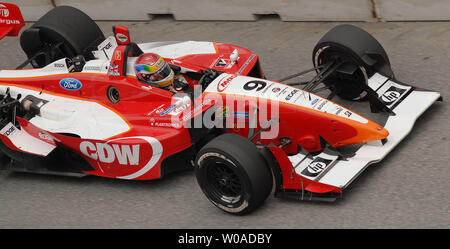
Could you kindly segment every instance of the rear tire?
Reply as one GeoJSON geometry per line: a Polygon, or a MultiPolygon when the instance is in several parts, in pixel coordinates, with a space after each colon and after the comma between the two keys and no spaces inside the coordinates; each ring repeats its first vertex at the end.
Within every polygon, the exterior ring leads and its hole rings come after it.
{"type": "Polygon", "coordinates": [[[351,74],[336,71],[326,79],[324,81],[325,84],[334,88],[337,95],[344,99],[351,100],[363,100],[367,94],[364,90],[369,78],[376,72],[378,72],[388,77],[394,77],[387,54],[384,49],[374,37],[362,29],[352,25],[338,25],[326,33],[318,42],[313,51],[313,62],[315,67],[326,64],[331,61],[339,61],[348,66],[357,69],[351,74]]]}
{"type": "Polygon", "coordinates": [[[229,133],[218,136],[203,147],[198,154],[195,162],[195,172],[198,183],[206,196],[215,206],[224,211],[233,214],[240,215],[247,214],[259,207],[266,200],[272,189],[273,182],[271,170],[264,158],[259,152],[255,145],[248,140],[238,135],[229,133]]]}
{"type": "Polygon", "coordinates": [[[87,60],[94,59],[93,50],[97,50],[97,46],[105,39],[104,35],[96,23],[87,15],[81,11],[73,7],[67,6],[58,6],[47,13],[28,29],[23,32],[20,38],[21,47],[26,54],[30,58],[37,53],[42,51],[44,53],[36,58],[31,63],[33,67],[43,67],[54,61],[65,57],[72,58],[78,55],[83,55],[87,60]],[[50,47],[54,47],[57,43],[62,43],[58,50],[51,51],[50,47]]]}

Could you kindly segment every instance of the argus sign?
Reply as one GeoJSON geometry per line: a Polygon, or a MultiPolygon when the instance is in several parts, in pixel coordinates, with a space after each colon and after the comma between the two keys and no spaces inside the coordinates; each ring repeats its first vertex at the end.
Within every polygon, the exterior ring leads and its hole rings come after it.
{"type": "Polygon", "coordinates": [[[73,91],[75,91],[81,89],[82,85],[82,84],[79,80],[72,78],[65,78],[61,80],[60,79],[59,85],[66,90],[73,91]]]}

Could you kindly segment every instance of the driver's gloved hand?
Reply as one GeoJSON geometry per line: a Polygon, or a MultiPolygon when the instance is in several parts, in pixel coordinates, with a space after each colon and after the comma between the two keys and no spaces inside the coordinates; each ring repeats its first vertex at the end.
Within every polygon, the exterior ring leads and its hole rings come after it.
{"type": "Polygon", "coordinates": [[[184,82],[180,81],[176,79],[174,79],[173,85],[175,90],[178,92],[178,91],[182,91],[187,90],[185,89],[189,87],[189,85],[184,82]]]}
{"type": "Polygon", "coordinates": [[[84,66],[86,63],[86,61],[83,55],[78,55],[71,59],[69,64],[68,62],[68,64],[69,72],[80,72],[82,71],[84,66]]]}

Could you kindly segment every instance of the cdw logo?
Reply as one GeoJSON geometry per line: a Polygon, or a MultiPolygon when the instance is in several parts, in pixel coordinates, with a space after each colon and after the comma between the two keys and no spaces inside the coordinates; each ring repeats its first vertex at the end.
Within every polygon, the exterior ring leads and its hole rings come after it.
{"type": "Polygon", "coordinates": [[[94,143],[88,141],[84,141],[80,143],[80,151],[85,155],[95,160],[105,163],[113,163],[117,159],[118,163],[122,165],[139,165],[139,157],[140,145],[138,144],[133,145],[123,144],[118,144],[98,143],[100,142],[94,143]]]}
{"type": "Polygon", "coordinates": [[[94,168],[98,168],[103,173],[112,177],[124,179],[134,179],[146,174],[153,169],[154,166],[157,165],[163,153],[163,147],[159,140],[153,137],[145,136],[133,136],[113,139],[106,142],[100,141],[82,141],[79,145],[80,153],[98,162],[110,164],[105,167],[98,163],[93,164],[94,168]],[[113,167],[117,165],[130,165],[134,167],[113,167]]]}

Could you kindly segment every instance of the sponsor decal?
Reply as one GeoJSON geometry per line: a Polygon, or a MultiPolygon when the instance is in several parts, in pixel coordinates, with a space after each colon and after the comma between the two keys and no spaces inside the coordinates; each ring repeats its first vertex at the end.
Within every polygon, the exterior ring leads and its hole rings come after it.
{"type": "Polygon", "coordinates": [[[178,115],[190,107],[190,103],[186,103],[188,104],[183,104],[175,107],[172,111],[169,112],[169,115],[178,115]]]}
{"type": "Polygon", "coordinates": [[[110,49],[112,46],[111,42],[108,42],[105,46],[100,49],[103,51],[110,49]]]}
{"type": "Polygon", "coordinates": [[[297,89],[295,89],[293,90],[286,96],[285,100],[288,101],[294,96],[295,96],[296,93],[300,91],[297,89]]]}
{"type": "Polygon", "coordinates": [[[154,112],[157,114],[161,114],[159,115],[162,116],[169,114],[170,115],[178,115],[190,107],[190,103],[185,103],[187,104],[174,104],[170,106],[164,110],[162,110],[162,108],[164,105],[164,104],[159,107],[148,114],[146,115],[149,115],[154,112]]]}
{"type": "Polygon", "coordinates": [[[121,42],[123,43],[127,41],[128,40],[128,36],[125,36],[127,35],[121,33],[117,33],[116,35],[116,39],[121,42]]]}
{"type": "Polygon", "coordinates": [[[64,68],[65,66],[65,64],[59,63],[54,63],[54,67],[59,68],[64,68]]]}
{"type": "Polygon", "coordinates": [[[218,92],[222,92],[226,89],[233,79],[237,77],[237,75],[230,75],[230,76],[222,78],[219,82],[217,86],[217,90],[218,92]]]}
{"type": "Polygon", "coordinates": [[[352,114],[352,112],[351,112],[347,110],[347,111],[344,112],[344,115],[348,117],[350,117],[352,114]]]}
{"type": "Polygon", "coordinates": [[[150,125],[152,126],[163,127],[176,128],[180,128],[181,126],[181,124],[179,123],[161,122],[156,122],[153,118],[151,119],[150,120],[150,125]]]}
{"type": "Polygon", "coordinates": [[[131,145],[127,144],[103,143],[99,142],[95,143],[87,141],[80,142],[80,149],[81,153],[89,157],[94,160],[97,160],[104,163],[112,163],[117,160],[118,163],[122,165],[139,165],[139,159],[140,145],[138,144],[131,145]]]}
{"type": "Polygon", "coordinates": [[[265,94],[272,86],[273,84],[274,86],[274,83],[270,83],[261,93],[261,95],[265,94]]]}
{"type": "Polygon", "coordinates": [[[122,58],[121,51],[120,50],[116,50],[115,53],[115,59],[117,60],[121,60],[122,58]]]}
{"type": "Polygon", "coordinates": [[[314,105],[316,103],[318,103],[316,102],[320,99],[317,98],[315,99],[311,102],[311,105],[314,105]]]}
{"type": "Polygon", "coordinates": [[[277,92],[276,97],[278,98],[283,94],[285,93],[288,88],[287,86],[285,87],[280,91],[277,92]]]}
{"type": "Polygon", "coordinates": [[[272,92],[276,93],[280,91],[282,89],[278,87],[276,87],[272,89],[272,92]]]}
{"type": "Polygon", "coordinates": [[[343,110],[343,108],[341,107],[337,107],[337,112],[336,110],[335,115],[339,115],[343,110]]]}
{"type": "Polygon", "coordinates": [[[20,23],[20,21],[18,20],[0,19],[0,24],[6,24],[8,25],[15,24],[19,25],[20,23]]]}
{"type": "Polygon", "coordinates": [[[317,110],[321,110],[325,105],[325,104],[329,102],[326,100],[323,101],[321,101],[320,104],[317,105],[317,110]]]}
{"type": "Polygon", "coordinates": [[[170,106],[161,113],[160,116],[163,116],[167,114],[176,108],[176,106],[178,105],[174,104],[170,106]]]}
{"type": "Polygon", "coordinates": [[[248,120],[249,116],[249,113],[247,112],[234,112],[234,117],[239,118],[247,118],[248,120]]]}
{"type": "Polygon", "coordinates": [[[65,89],[65,90],[74,91],[78,90],[82,88],[82,84],[79,80],[72,78],[63,78],[59,83],[61,87],[65,89]]]}
{"type": "MultiPolygon", "coordinates": [[[[100,48],[100,49],[105,55],[109,60],[108,52],[107,54],[106,50],[107,52],[111,47],[112,49],[112,45],[111,42],[106,43],[103,47],[100,48]]],[[[100,47],[101,45],[102,45],[101,43],[100,47]]]]}
{"type": "Polygon", "coordinates": [[[219,59],[215,65],[217,67],[225,67],[229,62],[229,60],[223,59],[219,59]]]}
{"type": "Polygon", "coordinates": [[[406,91],[406,89],[397,88],[397,87],[392,86],[390,87],[381,95],[380,99],[385,105],[389,106],[391,105],[399,99],[406,91]]]}
{"type": "Polygon", "coordinates": [[[100,71],[101,69],[101,67],[99,66],[86,66],[82,69],[87,70],[96,71],[100,71]]]}
{"type": "Polygon", "coordinates": [[[11,19],[13,18],[17,18],[13,16],[8,8],[8,7],[3,4],[0,4],[0,24],[13,25],[20,25],[21,23],[20,21],[16,19],[11,19]],[[9,18],[7,19],[1,19],[3,18],[9,18]]]}
{"type": "Polygon", "coordinates": [[[164,111],[163,106],[164,108],[165,104],[161,104],[161,105],[149,112],[146,116],[150,116],[152,113],[159,114],[164,111]]]}
{"type": "Polygon", "coordinates": [[[322,172],[331,164],[332,160],[321,158],[317,157],[319,158],[314,159],[301,173],[303,175],[311,177],[315,177],[319,175],[322,172]]]}
{"type": "Polygon", "coordinates": [[[10,135],[16,130],[15,126],[11,125],[11,127],[6,130],[3,134],[4,135],[8,137],[10,135]]]}
{"type": "Polygon", "coordinates": [[[98,166],[101,171],[117,178],[126,179],[134,179],[143,175],[150,171],[158,162],[162,155],[163,151],[162,145],[156,138],[145,136],[136,136],[114,139],[106,142],[98,141],[82,141],[79,145],[80,152],[86,157],[96,161],[98,166]]]}
{"type": "Polygon", "coordinates": [[[203,103],[197,106],[189,113],[184,116],[183,116],[182,120],[185,121],[188,119],[199,110],[203,108],[202,107],[210,103],[211,101],[210,99],[206,99],[203,103]]]}
{"type": "Polygon", "coordinates": [[[0,16],[5,18],[8,17],[9,17],[10,13],[8,9],[5,5],[1,4],[0,5],[0,16]]]}
{"type": "Polygon", "coordinates": [[[224,107],[220,107],[216,109],[215,113],[215,117],[218,118],[228,117],[230,115],[229,108],[226,106],[222,106],[224,107]]]}
{"type": "Polygon", "coordinates": [[[42,139],[50,142],[54,142],[53,141],[54,138],[50,135],[41,131],[39,131],[38,136],[42,139]]]}

